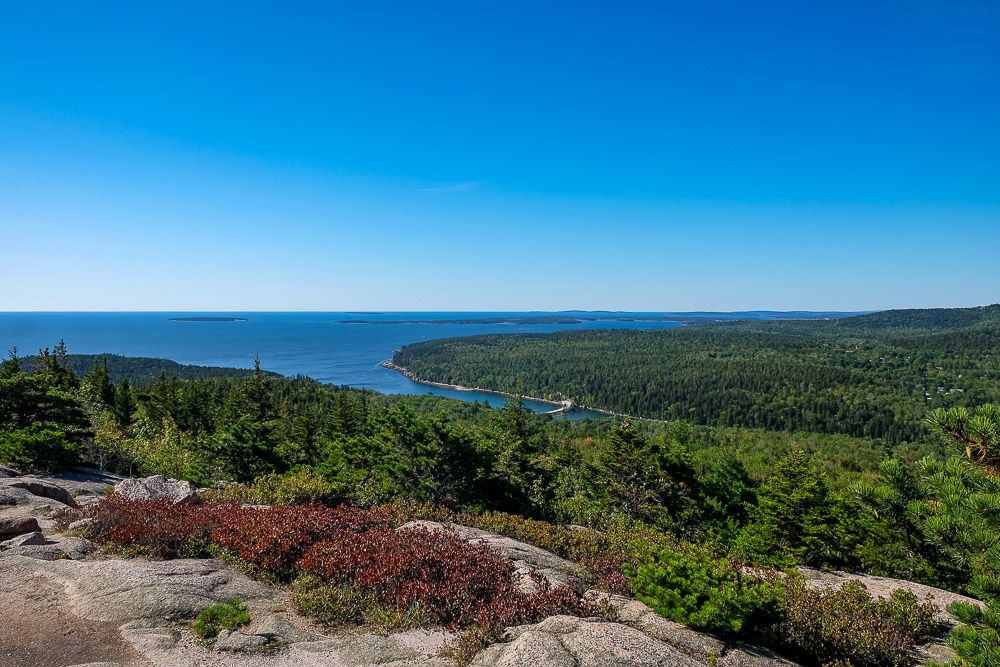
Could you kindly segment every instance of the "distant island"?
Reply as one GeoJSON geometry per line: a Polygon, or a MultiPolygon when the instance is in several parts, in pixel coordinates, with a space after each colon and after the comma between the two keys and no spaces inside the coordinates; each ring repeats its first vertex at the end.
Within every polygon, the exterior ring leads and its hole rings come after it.
{"type": "Polygon", "coordinates": [[[246,318],[236,317],[206,316],[196,316],[192,317],[187,317],[169,318],[170,321],[183,322],[243,322],[250,321],[246,318]]]}
{"type": "Polygon", "coordinates": [[[832,320],[860,314],[853,312],[816,312],[796,311],[790,312],[768,311],[754,311],[727,313],[704,312],[658,313],[624,313],[597,311],[567,311],[563,313],[528,315],[508,315],[473,317],[454,319],[373,320],[358,319],[344,320],[343,324],[361,324],[408,325],[419,324],[464,325],[510,324],[523,325],[553,324],[560,325],[603,321],[626,322],[675,322],[679,324],[702,324],[721,321],[748,320],[832,320]]]}

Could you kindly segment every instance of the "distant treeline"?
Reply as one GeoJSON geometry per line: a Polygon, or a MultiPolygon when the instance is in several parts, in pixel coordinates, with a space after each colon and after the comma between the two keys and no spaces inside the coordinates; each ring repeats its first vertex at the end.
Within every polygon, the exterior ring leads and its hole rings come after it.
{"type": "MultiPolygon", "coordinates": [[[[127,378],[132,385],[142,385],[151,383],[162,377],[184,379],[202,379],[232,377],[244,377],[251,373],[252,369],[217,367],[181,364],[167,359],[136,357],[129,357],[113,354],[70,354],[65,357],[65,363],[77,376],[82,376],[94,367],[95,362],[103,364],[106,359],[108,375],[114,383],[118,383],[127,378]]],[[[38,369],[38,358],[34,356],[20,356],[19,362],[23,369],[30,373],[38,369]]]]}
{"type": "Polygon", "coordinates": [[[701,424],[848,434],[897,442],[919,440],[925,433],[921,420],[930,408],[1000,402],[1000,305],[977,308],[888,311],[831,321],[750,321],[652,331],[590,331],[524,335],[491,335],[430,341],[406,346],[392,360],[423,379],[547,397],[562,393],[579,403],[631,415],[660,419],[684,419],[701,424]]]}

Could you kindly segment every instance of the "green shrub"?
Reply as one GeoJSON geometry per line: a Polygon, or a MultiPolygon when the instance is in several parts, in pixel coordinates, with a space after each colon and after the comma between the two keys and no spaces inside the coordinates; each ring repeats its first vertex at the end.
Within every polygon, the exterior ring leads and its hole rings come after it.
{"type": "Polygon", "coordinates": [[[402,611],[380,602],[372,595],[368,595],[349,585],[328,583],[313,575],[301,575],[292,584],[292,603],[300,613],[332,626],[361,625],[383,632],[432,626],[436,620],[418,602],[402,611]]]}
{"type": "Polygon", "coordinates": [[[949,635],[948,643],[960,657],[952,665],[966,667],[987,667],[1000,664],[1000,603],[992,602],[987,605],[985,610],[979,606],[971,603],[955,602],[947,609],[964,624],[953,628],[949,635]]]}
{"type": "Polygon", "coordinates": [[[435,621],[433,616],[421,605],[417,603],[401,611],[385,604],[373,604],[364,611],[364,625],[381,632],[386,632],[428,627],[434,625],[435,621]]]}
{"type": "Polygon", "coordinates": [[[197,635],[203,639],[212,639],[218,636],[222,629],[231,630],[250,624],[249,612],[244,602],[238,598],[234,597],[202,609],[197,615],[193,628],[197,635]]]}
{"type": "Polygon", "coordinates": [[[724,558],[715,557],[706,547],[688,546],[676,549],[662,548],[636,557],[636,564],[628,568],[627,573],[636,598],[647,604],[662,616],[696,628],[728,635],[745,635],[770,625],[777,620],[781,601],[781,585],[775,581],[744,575],[739,565],[724,558]]]}
{"type": "Polygon", "coordinates": [[[372,604],[372,600],[352,586],[327,583],[314,575],[302,575],[293,582],[291,600],[298,611],[323,623],[335,626],[360,624],[364,619],[365,611],[372,604]]]}
{"type": "Polygon", "coordinates": [[[935,630],[934,609],[930,601],[920,602],[915,595],[907,591],[897,590],[887,599],[874,599],[862,582],[851,581],[836,589],[812,589],[799,577],[790,577],[785,583],[784,620],[776,626],[774,634],[776,641],[804,659],[815,664],[824,664],[839,661],[858,667],[901,666],[911,664],[913,648],[935,630]]]}
{"type": "Polygon", "coordinates": [[[0,430],[0,463],[10,464],[26,470],[47,470],[64,468],[79,463],[80,446],[68,438],[65,432],[49,425],[35,423],[25,428],[9,431],[0,430]]]}
{"type": "Polygon", "coordinates": [[[206,499],[223,502],[235,502],[258,505],[297,505],[315,503],[333,505],[343,501],[344,495],[337,487],[322,476],[315,473],[306,465],[292,472],[283,474],[271,473],[259,477],[251,484],[227,484],[221,488],[208,491],[204,494],[206,499]]]}

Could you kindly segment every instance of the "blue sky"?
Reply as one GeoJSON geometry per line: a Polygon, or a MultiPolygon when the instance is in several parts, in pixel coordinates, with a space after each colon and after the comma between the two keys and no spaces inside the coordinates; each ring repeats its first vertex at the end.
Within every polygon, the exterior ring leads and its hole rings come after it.
{"type": "Polygon", "coordinates": [[[0,268],[0,310],[509,310],[583,308],[637,310],[854,309],[983,304],[1000,300],[1000,9],[994,2],[530,2],[184,3],[64,3],[14,0],[0,4],[0,231],[8,246],[0,268]]]}

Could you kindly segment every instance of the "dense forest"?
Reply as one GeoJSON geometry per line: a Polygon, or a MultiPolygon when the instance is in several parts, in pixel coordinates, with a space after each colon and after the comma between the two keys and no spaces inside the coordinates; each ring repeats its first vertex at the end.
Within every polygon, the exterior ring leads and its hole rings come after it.
{"type": "MultiPolygon", "coordinates": [[[[899,446],[879,439],[726,427],[696,427],[683,420],[563,422],[530,412],[515,400],[501,410],[434,397],[393,397],[263,373],[258,361],[252,371],[227,377],[184,379],[163,374],[148,382],[113,381],[107,361],[98,357],[82,377],[75,372],[64,346],[42,351],[27,369],[16,355],[0,364],[0,462],[29,472],[88,464],[133,475],[161,474],[212,487],[205,495],[223,512],[227,502],[279,505],[309,503],[370,508],[388,517],[454,520],[528,541],[582,563],[603,589],[635,595],[665,616],[719,635],[763,642],[807,664],[910,665],[914,643],[934,629],[929,610],[912,594],[877,603],[863,590],[812,594],[795,580],[746,579],[739,569],[748,564],[771,571],[806,564],[905,578],[992,600],[1000,591],[1000,552],[995,543],[1000,492],[999,468],[1000,409],[987,405],[971,413],[963,409],[925,411],[921,420],[931,438],[899,446]],[[859,613],[866,615],[865,627],[851,625],[859,613]]],[[[985,616],[977,609],[958,610],[963,620],[952,643],[961,654],[976,657],[992,649],[996,609],[985,616]]],[[[188,537],[144,533],[151,523],[136,519],[141,526],[123,546],[162,555],[190,544],[188,537]]],[[[104,521],[132,521],[111,503],[104,521]]],[[[704,329],[710,340],[724,340],[732,331],[704,329]]]]}
{"type": "Polygon", "coordinates": [[[545,397],[566,396],[580,404],[632,416],[667,420],[684,419],[698,424],[831,433],[884,439],[892,443],[920,440],[927,432],[921,421],[929,409],[982,404],[1000,399],[1000,305],[978,308],[889,311],[829,321],[745,321],[651,331],[591,331],[520,335],[489,335],[415,343],[400,350],[392,360],[421,379],[545,397]]]}
{"type": "MultiPolygon", "coordinates": [[[[112,381],[117,383],[126,378],[133,384],[144,384],[152,382],[163,376],[181,379],[196,379],[245,376],[250,373],[250,369],[181,364],[167,359],[125,356],[116,354],[68,354],[64,354],[64,362],[76,375],[81,376],[91,370],[95,363],[106,364],[107,371],[112,381]]],[[[35,355],[18,358],[19,365],[29,372],[34,372],[43,358],[35,355]]],[[[59,344],[56,351],[52,354],[58,353],[59,344]]]]}

